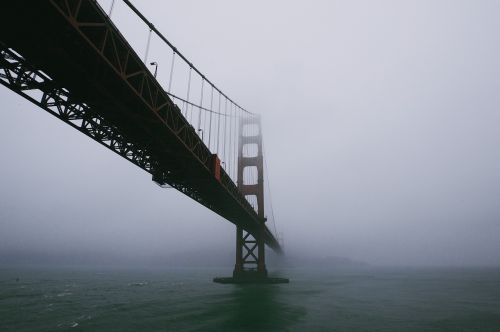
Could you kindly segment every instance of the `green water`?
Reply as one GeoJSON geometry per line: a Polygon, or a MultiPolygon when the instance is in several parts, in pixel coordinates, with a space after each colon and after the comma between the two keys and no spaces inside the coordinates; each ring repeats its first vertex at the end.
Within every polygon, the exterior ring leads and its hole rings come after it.
{"type": "Polygon", "coordinates": [[[228,275],[228,269],[168,269],[162,270],[90,268],[9,268],[0,268],[0,331],[243,331],[464,331],[500,331],[500,269],[404,269],[370,268],[351,270],[321,270],[290,269],[279,272],[291,278],[291,284],[244,286],[215,284],[210,281],[213,276],[228,275]]]}

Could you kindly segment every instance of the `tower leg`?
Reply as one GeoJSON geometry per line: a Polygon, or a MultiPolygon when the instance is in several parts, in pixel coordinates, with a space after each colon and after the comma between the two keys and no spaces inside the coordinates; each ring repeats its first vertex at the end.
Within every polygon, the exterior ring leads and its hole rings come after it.
{"type": "Polygon", "coordinates": [[[267,277],[267,271],[265,261],[265,244],[263,240],[264,236],[264,224],[262,224],[260,231],[259,230],[260,234],[257,240],[258,253],[257,266],[257,272],[261,275],[267,277]]]}
{"type": "Polygon", "coordinates": [[[243,241],[243,230],[241,227],[237,226],[236,237],[236,260],[235,267],[233,272],[233,276],[235,276],[240,275],[243,271],[243,241]]]}

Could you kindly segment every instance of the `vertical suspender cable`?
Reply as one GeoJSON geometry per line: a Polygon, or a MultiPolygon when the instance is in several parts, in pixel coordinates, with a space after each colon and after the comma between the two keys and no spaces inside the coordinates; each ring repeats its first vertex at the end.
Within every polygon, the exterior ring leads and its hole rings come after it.
{"type": "Polygon", "coordinates": [[[237,114],[238,108],[237,110],[236,104],[234,109],[233,126],[233,161],[232,159],[233,167],[233,172],[234,182],[238,181],[237,180],[236,175],[237,177],[236,168],[237,170],[235,161],[236,155],[236,147],[237,143],[236,132],[236,125],[235,127],[236,122],[235,121],[237,114]]]}
{"type": "Polygon", "coordinates": [[[233,121],[234,125],[233,136],[233,167],[234,177],[235,183],[237,180],[237,165],[236,161],[237,155],[237,135],[236,137],[237,128],[236,123],[237,125],[237,120],[236,122],[238,111],[238,107],[235,106],[234,118],[233,121]]]}
{"type": "MultiPolygon", "coordinates": [[[[201,124],[204,135],[202,136],[205,137],[205,132],[207,132],[207,113],[211,113],[211,106],[208,108],[210,111],[204,110],[203,114],[202,125],[201,124]]],[[[207,145],[210,150],[210,148],[208,144],[208,139],[207,141],[207,145]]],[[[204,141],[205,143],[205,140],[204,141]]]]}
{"type": "Polygon", "coordinates": [[[236,181],[236,175],[235,177],[236,171],[235,173],[236,168],[236,164],[235,160],[236,154],[236,135],[235,137],[236,131],[236,125],[235,127],[236,114],[238,111],[238,107],[237,109],[235,104],[234,109],[232,122],[233,124],[233,160],[231,160],[231,161],[233,165],[232,169],[233,171],[233,178],[235,183],[236,181]]]}
{"type": "MultiPolygon", "coordinates": [[[[257,184],[256,177],[257,175],[258,177],[258,169],[255,167],[252,169],[256,171],[254,173],[252,170],[251,174],[251,178],[252,184],[257,184]]],[[[249,136],[255,136],[255,129],[254,131],[255,126],[252,124],[251,123],[248,127],[249,136]]],[[[254,145],[249,145],[249,151],[252,151],[252,148],[250,148],[254,145]]],[[[251,115],[250,118],[252,118],[251,115]]]]}
{"type": "Polygon", "coordinates": [[[115,0],[112,0],[108,15],[108,16],[110,19],[114,8],[115,2],[115,0]]]}
{"type": "Polygon", "coordinates": [[[185,115],[186,121],[188,117],[189,101],[190,90],[191,80],[192,67],[190,65],[189,71],[188,86],[187,91],[187,95],[186,99],[187,103],[185,103],[186,107],[185,111],[185,115]]]}
{"type": "Polygon", "coordinates": [[[200,101],[200,105],[198,114],[198,118],[197,129],[199,133],[201,129],[201,127],[200,129],[201,123],[201,114],[203,105],[203,101],[204,83],[204,79],[202,76],[201,92],[200,101]]]}
{"type": "Polygon", "coordinates": [[[233,105],[233,114],[231,119],[231,123],[233,128],[232,133],[232,161],[231,159],[232,166],[231,171],[232,169],[232,174],[234,182],[236,182],[236,179],[234,175],[235,173],[235,162],[234,164],[235,156],[235,151],[236,153],[235,147],[236,143],[235,136],[236,129],[234,126],[234,120],[236,117],[236,115],[237,109],[235,105],[233,105]]]}
{"type": "Polygon", "coordinates": [[[224,131],[223,146],[224,164],[225,166],[224,168],[226,171],[227,167],[227,159],[226,146],[227,128],[227,97],[225,98],[224,115],[224,131]]]}
{"type": "Polygon", "coordinates": [[[238,175],[238,171],[239,165],[238,166],[239,147],[239,134],[238,136],[239,130],[239,122],[240,108],[238,105],[235,120],[235,178],[237,182],[238,175]]]}
{"type": "Polygon", "coordinates": [[[150,29],[149,32],[147,42],[146,49],[144,57],[144,63],[147,64],[147,60],[150,46],[150,43],[152,35],[152,29],[150,29]]]}
{"type": "Polygon", "coordinates": [[[217,131],[217,153],[219,156],[220,159],[220,152],[219,154],[220,148],[220,131],[221,113],[221,94],[219,91],[218,106],[218,112],[217,131]]]}
{"type": "Polygon", "coordinates": [[[171,63],[170,74],[168,88],[168,93],[172,92],[171,91],[172,80],[173,76],[174,64],[176,54],[175,50],[173,50],[173,54],[171,63]]]}
{"type": "Polygon", "coordinates": [[[238,122],[240,112],[239,106],[237,106],[237,114],[235,130],[235,182],[238,186],[238,179],[239,165],[238,161],[239,153],[239,120],[238,122]]]}
{"type": "MultiPolygon", "coordinates": [[[[257,185],[259,181],[259,170],[260,169],[256,168],[256,172],[254,174],[254,181],[257,185]]],[[[256,136],[258,135],[258,133],[257,131],[258,125],[253,124],[253,135],[256,136]]],[[[257,145],[257,154],[259,154],[259,145],[257,145]]]]}
{"type": "MultiPolygon", "coordinates": [[[[251,180],[252,176],[251,175],[252,174],[250,171],[250,174],[247,171],[246,178],[246,184],[252,184],[251,180]]],[[[243,128],[243,135],[249,136],[248,135],[248,127],[244,125],[243,128]]],[[[245,154],[248,155],[248,145],[246,145],[245,150],[245,154]]],[[[245,122],[247,122],[249,117],[247,113],[246,117],[245,122]]]]}
{"type": "Polygon", "coordinates": [[[232,146],[233,142],[232,135],[232,112],[234,105],[233,103],[230,104],[229,121],[230,121],[229,126],[229,156],[228,161],[229,165],[228,166],[229,176],[232,177],[232,172],[231,174],[232,166],[232,146]]]}
{"type": "Polygon", "coordinates": [[[211,147],[211,136],[212,122],[213,104],[214,88],[212,84],[211,95],[210,109],[211,111],[209,115],[209,135],[208,144],[209,150],[211,147]]]}

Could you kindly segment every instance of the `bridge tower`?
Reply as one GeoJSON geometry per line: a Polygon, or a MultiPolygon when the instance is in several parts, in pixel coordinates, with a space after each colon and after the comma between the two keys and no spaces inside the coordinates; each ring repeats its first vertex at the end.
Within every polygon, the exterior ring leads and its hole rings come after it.
{"type": "Polygon", "coordinates": [[[248,276],[267,277],[267,271],[265,261],[265,244],[263,240],[265,228],[264,201],[264,174],[262,146],[262,134],[260,116],[253,116],[240,119],[239,126],[238,163],[238,168],[237,183],[239,191],[250,201],[257,205],[257,213],[261,221],[261,224],[255,236],[247,232],[241,227],[237,226],[236,235],[236,262],[233,274],[233,278],[240,278],[248,276]],[[246,168],[252,168],[256,169],[256,177],[254,177],[254,183],[245,182],[244,176],[246,168]],[[253,155],[245,155],[244,150],[253,152],[253,155]],[[245,126],[252,128],[251,130],[245,130],[245,126]],[[255,148],[251,149],[247,145],[251,145],[255,148]]]}
{"type": "Polygon", "coordinates": [[[253,115],[249,117],[240,118],[239,123],[238,155],[237,186],[240,192],[250,203],[255,208],[260,221],[257,229],[250,233],[246,231],[241,227],[237,225],[236,234],[236,261],[232,277],[224,277],[214,278],[214,282],[226,284],[264,283],[273,284],[288,283],[290,279],[277,277],[268,277],[265,260],[265,244],[266,220],[264,212],[264,166],[262,140],[262,132],[260,115],[253,115]]]}
{"type": "Polygon", "coordinates": [[[241,227],[237,225],[236,234],[236,262],[232,277],[214,278],[214,282],[226,284],[265,283],[276,284],[289,282],[288,278],[268,277],[265,260],[265,242],[266,220],[264,212],[264,170],[262,140],[261,120],[259,116],[254,115],[240,119],[239,127],[237,185],[240,192],[251,204],[256,209],[260,222],[257,229],[251,233],[246,231],[241,227]]]}

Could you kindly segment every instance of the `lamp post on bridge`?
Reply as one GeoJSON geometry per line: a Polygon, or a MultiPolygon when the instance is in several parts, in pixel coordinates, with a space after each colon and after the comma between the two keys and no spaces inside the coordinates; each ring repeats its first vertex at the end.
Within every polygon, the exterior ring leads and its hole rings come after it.
{"type": "Polygon", "coordinates": [[[157,62],[151,62],[150,64],[151,66],[155,66],[154,76],[156,79],[157,74],[158,64],[157,62]]]}

